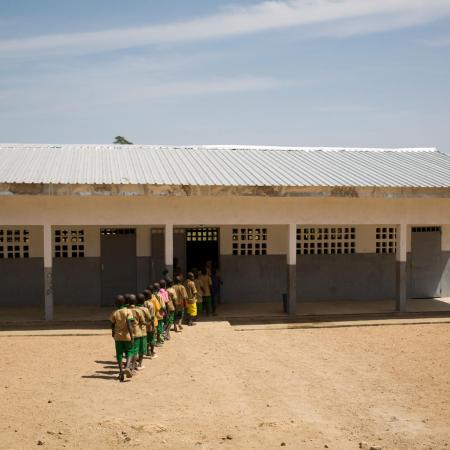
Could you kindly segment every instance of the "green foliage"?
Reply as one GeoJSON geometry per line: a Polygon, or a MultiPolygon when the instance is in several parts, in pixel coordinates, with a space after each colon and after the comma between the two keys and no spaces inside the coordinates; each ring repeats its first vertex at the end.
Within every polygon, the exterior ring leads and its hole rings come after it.
{"type": "Polygon", "coordinates": [[[129,141],[125,138],[122,136],[116,136],[115,139],[114,144],[126,145],[130,145],[133,144],[133,143],[129,141]]]}

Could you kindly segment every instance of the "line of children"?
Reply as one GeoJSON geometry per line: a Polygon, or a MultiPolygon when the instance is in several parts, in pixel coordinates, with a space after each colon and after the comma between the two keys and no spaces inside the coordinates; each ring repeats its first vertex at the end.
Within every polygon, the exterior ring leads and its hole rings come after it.
{"type": "Polygon", "coordinates": [[[161,347],[165,341],[171,339],[170,332],[173,325],[173,331],[180,333],[183,329],[183,318],[189,326],[195,325],[197,313],[197,302],[199,302],[199,292],[196,286],[194,274],[189,272],[185,283],[182,282],[182,275],[176,276],[174,284],[168,277],[148,287],[143,293],[118,295],[115,302],[116,310],[109,316],[112,328],[112,335],[115,341],[116,356],[119,369],[119,379],[122,383],[126,377],[130,378],[138,371],[145,368],[143,363],[144,357],[153,359],[158,356],[155,351],[155,347],[161,347]]]}

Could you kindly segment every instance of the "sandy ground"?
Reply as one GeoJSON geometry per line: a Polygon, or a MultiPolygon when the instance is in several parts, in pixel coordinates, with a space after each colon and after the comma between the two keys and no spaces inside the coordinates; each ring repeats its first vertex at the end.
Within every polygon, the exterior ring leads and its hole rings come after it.
{"type": "Polygon", "coordinates": [[[310,329],[269,329],[263,326],[240,331],[224,322],[211,322],[192,327],[177,335],[160,350],[160,358],[146,362],[146,369],[126,384],[116,381],[112,338],[107,334],[92,336],[10,336],[0,333],[1,382],[0,449],[28,449],[36,447],[57,449],[66,448],[106,449],[127,448],[150,449],[269,449],[281,447],[300,449],[355,449],[359,448],[406,449],[450,449],[450,324],[310,329]]]}

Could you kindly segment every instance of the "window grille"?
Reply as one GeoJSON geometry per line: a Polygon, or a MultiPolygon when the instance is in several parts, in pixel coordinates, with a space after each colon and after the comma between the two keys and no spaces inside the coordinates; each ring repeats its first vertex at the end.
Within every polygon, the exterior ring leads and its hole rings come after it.
{"type": "Polygon", "coordinates": [[[85,256],[85,233],[83,229],[56,229],[54,232],[54,258],[79,258],[85,256]]]}
{"type": "Polygon", "coordinates": [[[127,235],[134,235],[136,230],[133,228],[102,228],[101,231],[101,235],[104,236],[127,235]]]}
{"type": "Polygon", "coordinates": [[[232,233],[232,254],[244,256],[249,255],[267,255],[267,243],[268,237],[267,228],[233,228],[232,233]]]}
{"type": "Polygon", "coordinates": [[[218,232],[217,228],[199,227],[201,228],[194,228],[186,230],[186,240],[190,242],[195,241],[199,242],[216,241],[218,240],[218,232]]]}
{"type": "Polygon", "coordinates": [[[412,227],[412,232],[439,232],[441,231],[441,227],[439,226],[432,226],[430,227],[412,227]]]}
{"type": "Polygon", "coordinates": [[[30,232],[26,229],[0,229],[0,259],[7,259],[30,258],[30,232]]]}
{"type": "Polygon", "coordinates": [[[337,254],[353,254],[356,250],[356,231],[355,227],[301,227],[297,229],[297,254],[302,255],[337,254]]]}
{"type": "Polygon", "coordinates": [[[397,231],[396,227],[377,227],[376,230],[376,253],[385,254],[391,254],[396,253],[397,241],[397,231]]]}

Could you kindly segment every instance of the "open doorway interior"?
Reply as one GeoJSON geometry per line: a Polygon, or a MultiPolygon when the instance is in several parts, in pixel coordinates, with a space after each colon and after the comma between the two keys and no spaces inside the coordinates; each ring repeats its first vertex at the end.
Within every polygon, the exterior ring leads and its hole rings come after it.
{"type": "Polygon", "coordinates": [[[188,272],[195,268],[199,270],[207,266],[218,267],[219,261],[219,228],[207,227],[199,227],[195,228],[186,228],[186,268],[188,272]]]}

